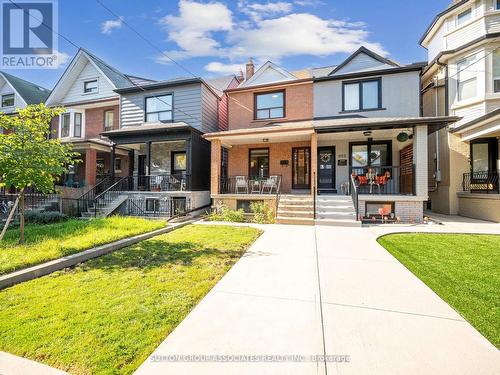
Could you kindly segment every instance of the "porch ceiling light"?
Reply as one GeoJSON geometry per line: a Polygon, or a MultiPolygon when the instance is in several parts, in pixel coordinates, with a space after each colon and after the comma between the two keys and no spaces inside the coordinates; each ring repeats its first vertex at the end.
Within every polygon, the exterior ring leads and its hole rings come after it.
{"type": "Polygon", "coordinates": [[[364,136],[368,137],[372,135],[372,131],[368,130],[369,131],[364,131],[363,134],[364,136]]]}
{"type": "Polygon", "coordinates": [[[263,138],[263,140],[261,140],[265,143],[269,142],[269,139],[267,138],[263,138]]]}

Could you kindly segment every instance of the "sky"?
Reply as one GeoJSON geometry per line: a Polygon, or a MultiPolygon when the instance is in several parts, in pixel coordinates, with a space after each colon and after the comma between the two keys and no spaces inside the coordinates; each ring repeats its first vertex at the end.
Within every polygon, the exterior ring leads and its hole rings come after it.
{"type": "MultiPolygon", "coordinates": [[[[451,0],[282,0],[86,0],[58,0],[59,33],[78,46],[84,47],[124,73],[158,80],[189,76],[214,77],[238,72],[245,64],[249,57],[253,58],[257,66],[270,60],[289,70],[338,64],[362,45],[401,63],[408,63],[426,60],[426,50],[417,43],[434,17],[448,6],[451,0]],[[139,32],[145,40],[128,28],[127,24],[139,32]],[[110,14],[98,1],[106,5],[115,15],[110,14]]],[[[62,63],[57,70],[7,70],[13,74],[51,89],[60,77],[78,48],[59,37],[59,56],[62,63]]]]}

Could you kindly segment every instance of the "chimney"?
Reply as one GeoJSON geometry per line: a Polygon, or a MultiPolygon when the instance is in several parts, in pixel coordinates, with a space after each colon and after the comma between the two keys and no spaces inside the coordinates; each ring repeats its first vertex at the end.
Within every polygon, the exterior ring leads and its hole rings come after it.
{"type": "Polygon", "coordinates": [[[236,77],[237,81],[240,83],[244,81],[244,74],[241,68],[239,72],[239,73],[236,77]]]}
{"type": "Polygon", "coordinates": [[[246,65],[246,80],[249,80],[254,74],[254,66],[253,59],[250,57],[246,65]]]}

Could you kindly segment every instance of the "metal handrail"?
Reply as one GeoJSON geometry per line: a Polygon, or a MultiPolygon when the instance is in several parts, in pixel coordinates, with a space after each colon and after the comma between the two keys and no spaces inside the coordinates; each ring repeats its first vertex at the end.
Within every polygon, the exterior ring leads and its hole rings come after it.
{"type": "Polygon", "coordinates": [[[355,207],[356,217],[356,221],[359,221],[359,211],[358,192],[354,177],[351,173],[350,178],[350,188],[351,196],[353,203],[355,207]]]}
{"type": "Polygon", "coordinates": [[[463,173],[462,188],[464,192],[481,193],[500,193],[500,171],[484,171],[463,173]]]}

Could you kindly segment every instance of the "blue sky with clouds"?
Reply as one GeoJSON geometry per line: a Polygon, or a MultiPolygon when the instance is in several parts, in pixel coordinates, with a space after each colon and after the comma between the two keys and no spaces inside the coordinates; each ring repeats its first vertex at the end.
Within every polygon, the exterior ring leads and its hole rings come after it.
{"type": "MultiPolygon", "coordinates": [[[[356,1],[298,0],[235,0],[231,1],[213,0],[100,0],[120,17],[114,17],[94,0],[77,1],[71,0],[59,0],[59,32],[78,45],[88,49],[123,72],[159,80],[189,75],[132,32],[124,23],[128,23],[163,51],[196,75],[208,77],[238,71],[251,55],[258,64],[271,59],[290,71],[307,67],[338,64],[362,44],[395,60],[404,63],[426,60],[426,51],[418,45],[418,40],[435,15],[446,8],[452,0],[360,0],[356,1]]],[[[67,62],[57,70],[10,70],[14,74],[49,88],[53,86],[64,70],[67,62]]],[[[75,47],[59,38],[59,52],[70,59],[77,51],[75,47]]]]}

